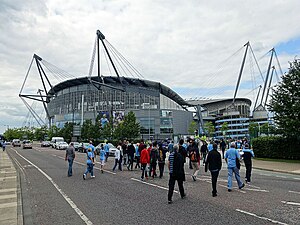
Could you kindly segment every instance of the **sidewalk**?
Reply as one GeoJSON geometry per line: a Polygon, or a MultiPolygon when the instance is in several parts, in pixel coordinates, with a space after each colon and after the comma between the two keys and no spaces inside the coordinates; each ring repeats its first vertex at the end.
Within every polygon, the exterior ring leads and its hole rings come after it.
{"type": "Polygon", "coordinates": [[[22,224],[22,221],[18,221],[18,186],[17,173],[15,168],[13,164],[6,151],[2,151],[2,147],[0,150],[0,216],[1,214],[0,221],[0,225],[8,225],[6,224],[15,225],[22,224]]]}
{"type": "Polygon", "coordinates": [[[300,175],[300,163],[293,163],[279,162],[269,161],[257,160],[253,159],[253,168],[258,169],[273,171],[287,173],[300,175]]]}

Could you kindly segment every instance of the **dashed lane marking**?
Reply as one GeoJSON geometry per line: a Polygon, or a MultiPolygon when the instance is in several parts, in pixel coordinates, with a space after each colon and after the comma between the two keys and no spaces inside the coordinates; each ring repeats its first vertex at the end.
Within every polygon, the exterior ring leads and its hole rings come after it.
{"type": "Polygon", "coordinates": [[[238,209],[236,209],[236,211],[252,216],[256,217],[257,218],[265,220],[276,224],[287,225],[288,225],[288,224],[281,222],[265,217],[259,216],[253,213],[238,209]]]}
{"type": "Polygon", "coordinates": [[[300,203],[295,202],[281,201],[283,204],[291,205],[300,206],[300,203]]]}
{"type": "Polygon", "coordinates": [[[87,225],[91,225],[93,224],[87,217],[76,205],[60,188],[53,180],[53,179],[37,166],[27,159],[20,154],[15,150],[16,154],[17,154],[22,158],[32,165],[33,166],[47,178],[57,190],[63,197],[67,202],[74,210],[87,225]]]}
{"type": "Polygon", "coordinates": [[[11,192],[15,192],[18,190],[15,188],[8,188],[6,189],[0,189],[0,193],[11,192]]]}
{"type": "Polygon", "coordinates": [[[266,193],[270,191],[266,190],[259,189],[249,188],[243,188],[246,190],[251,191],[262,192],[266,192],[266,193]]]}
{"type": "Polygon", "coordinates": [[[292,179],[299,180],[300,180],[300,178],[294,178],[292,179]]]}
{"type": "Polygon", "coordinates": [[[300,194],[300,192],[294,191],[287,191],[290,193],[300,194]]]}
{"type": "Polygon", "coordinates": [[[11,194],[9,195],[5,195],[1,196],[0,194],[0,200],[9,199],[13,198],[17,198],[17,195],[15,194],[11,194]]]}
{"type": "MultiPolygon", "coordinates": [[[[139,180],[135,178],[131,178],[131,180],[133,180],[147,185],[159,188],[165,190],[170,190],[166,187],[165,187],[154,184],[139,180]]],[[[174,190],[175,193],[180,193],[178,191],[174,190]]]]}

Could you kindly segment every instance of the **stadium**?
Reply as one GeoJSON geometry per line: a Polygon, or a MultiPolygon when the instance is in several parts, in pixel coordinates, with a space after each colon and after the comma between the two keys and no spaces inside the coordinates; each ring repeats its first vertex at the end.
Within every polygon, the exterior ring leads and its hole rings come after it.
{"type": "Polygon", "coordinates": [[[103,77],[103,83],[111,87],[102,86],[100,90],[91,84],[90,79],[96,82],[100,82],[97,76],[90,78],[86,77],[69,80],[60,83],[49,90],[50,97],[47,101],[47,106],[51,120],[51,123],[61,127],[67,122],[74,122],[79,124],[83,121],[89,119],[95,121],[96,117],[105,115],[109,120],[111,115],[114,121],[120,120],[130,111],[134,112],[141,126],[141,133],[142,137],[159,139],[164,138],[172,138],[173,135],[186,134],[190,123],[193,119],[193,113],[186,110],[188,103],[172,90],[161,83],[133,78],[103,77]]]}

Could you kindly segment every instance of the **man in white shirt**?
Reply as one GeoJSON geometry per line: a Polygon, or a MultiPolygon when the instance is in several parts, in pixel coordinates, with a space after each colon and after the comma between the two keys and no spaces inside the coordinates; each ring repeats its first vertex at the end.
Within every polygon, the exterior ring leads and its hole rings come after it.
{"type": "Polygon", "coordinates": [[[118,149],[115,151],[115,164],[113,168],[113,171],[115,171],[116,166],[119,164],[119,170],[123,171],[122,170],[120,166],[119,162],[120,160],[120,155],[121,157],[120,150],[121,146],[120,145],[116,148],[118,149]]]}

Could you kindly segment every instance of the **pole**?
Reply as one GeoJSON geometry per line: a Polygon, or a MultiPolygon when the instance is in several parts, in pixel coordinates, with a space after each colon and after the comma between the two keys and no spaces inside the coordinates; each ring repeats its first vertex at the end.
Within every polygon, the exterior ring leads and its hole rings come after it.
{"type": "Polygon", "coordinates": [[[84,107],[84,95],[82,95],[81,109],[81,127],[83,125],[83,121],[84,107]]]}

